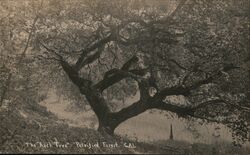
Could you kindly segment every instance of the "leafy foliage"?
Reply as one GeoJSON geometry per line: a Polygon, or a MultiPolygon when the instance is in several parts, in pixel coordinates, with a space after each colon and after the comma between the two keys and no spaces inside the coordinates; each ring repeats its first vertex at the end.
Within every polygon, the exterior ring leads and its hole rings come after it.
{"type": "MultiPolygon", "coordinates": [[[[231,129],[236,143],[245,142],[249,137],[249,44],[249,5],[247,0],[236,1],[232,0],[228,1],[204,0],[156,1],[122,0],[113,0],[103,1],[99,0],[51,1],[35,2],[28,0],[19,5],[13,1],[1,1],[1,7],[4,11],[1,15],[1,35],[1,50],[5,52],[1,59],[4,63],[0,87],[6,87],[6,77],[11,74],[13,78],[8,88],[14,92],[8,92],[8,100],[12,103],[37,103],[42,93],[46,92],[49,88],[56,88],[58,94],[61,94],[84,109],[85,105],[89,102],[93,109],[98,106],[95,111],[112,111],[107,115],[124,117],[110,120],[125,120],[149,109],[155,108],[175,113],[180,117],[188,119],[195,118],[210,122],[216,122],[225,124],[231,129]],[[130,104],[121,102],[140,91],[140,101],[130,104]],[[24,49],[31,57],[23,58],[23,64],[19,65],[20,51],[17,49],[24,49]],[[185,104],[179,105],[173,100],[164,98],[172,97],[185,98],[185,104]],[[146,82],[157,91],[154,95],[148,96],[149,87],[146,82]],[[23,47],[25,43],[30,44],[33,48],[23,47]],[[141,74],[137,72],[146,70],[147,74],[141,74]],[[104,89],[100,92],[94,89],[98,87],[104,89]],[[135,63],[128,63],[135,56],[135,63]],[[115,76],[119,77],[117,81],[111,79],[115,76]],[[151,101],[157,101],[157,103],[148,103],[151,101]],[[24,98],[25,94],[31,98],[24,98]],[[98,104],[90,101],[98,101],[98,104]]],[[[101,116],[106,115],[95,112],[101,116]]]]}

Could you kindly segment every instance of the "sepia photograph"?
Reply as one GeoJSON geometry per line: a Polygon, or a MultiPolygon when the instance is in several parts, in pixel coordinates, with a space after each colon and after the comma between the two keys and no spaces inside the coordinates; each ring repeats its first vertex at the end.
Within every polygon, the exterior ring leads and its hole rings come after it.
{"type": "Polygon", "coordinates": [[[250,0],[0,0],[0,154],[154,154],[177,155],[250,155],[250,0]]]}

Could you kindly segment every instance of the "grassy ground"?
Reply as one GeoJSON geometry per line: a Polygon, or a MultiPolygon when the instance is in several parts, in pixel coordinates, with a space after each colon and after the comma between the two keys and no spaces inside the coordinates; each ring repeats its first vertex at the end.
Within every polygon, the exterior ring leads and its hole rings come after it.
{"type": "Polygon", "coordinates": [[[14,110],[13,112],[3,111],[0,112],[0,120],[1,118],[0,127],[0,153],[58,153],[62,154],[69,153],[81,153],[88,154],[103,153],[118,154],[151,153],[166,153],[166,150],[162,150],[155,146],[151,144],[141,143],[133,141],[123,137],[116,136],[112,137],[107,135],[102,135],[98,132],[92,129],[83,128],[75,127],[71,127],[64,123],[56,119],[56,117],[51,114],[45,112],[46,117],[41,115],[41,113],[30,112],[22,112],[19,110],[14,110]]]}
{"type": "Polygon", "coordinates": [[[187,142],[181,141],[169,140],[165,140],[167,141],[158,141],[153,144],[156,144],[162,147],[168,147],[173,149],[174,148],[178,148],[178,152],[181,154],[190,155],[249,155],[250,153],[250,147],[248,146],[237,147],[235,146],[231,143],[223,141],[219,142],[215,144],[209,144],[197,143],[191,144],[187,142]]]}
{"type": "Polygon", "coordinates": [[[132,141],[125,137],[118,137],[120,136],[111,137],[107,135],[102,135],[98,132],[92,129],[76,127],[71,127],[57,119],[54,115],[39,107],[34,107],[34,109],[30,109],[25,111],[21,110],[15,110],[11,112],[3,110],[0,111],[0,153],[55,153],[66,154],[64,153],[87,154],[105,153],[116,154],[158,154],[181,155],[246,155],[250,154],[250,150],[234,147],[230,144],[226,143],[214,145],[196,144],[191,144],[184,142],[167,140],[169,141],[157,141],[153,143],[140,142],[132,141]],[[89,147],[91,143],[92,147],[89,147]],[[126,147],[123,145],[126,144],[126,147]]]}

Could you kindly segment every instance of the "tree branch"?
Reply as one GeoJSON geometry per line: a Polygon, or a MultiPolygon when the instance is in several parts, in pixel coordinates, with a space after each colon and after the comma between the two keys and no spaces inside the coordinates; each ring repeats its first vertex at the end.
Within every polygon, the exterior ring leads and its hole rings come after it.
{"type": "Polygon", "coordinates": [[[181,0],[181,1],[172,13],[164,18],[160,20],[153,22],[156,24],[163,24],[170,23],[171,20],[176,14],[185,4],[187,0],[181,0]]]}
{"type": "Polygon", "coordinates": [[[88,57],[88,54],[94,50],[98,48],[103,47],[104,45],[112,40],[112,36],[114,35],[110,34],[107,37],[100,39],[96,41],[90,45],[86,48],[80,51],[82,52],[74,67],[78,71],[85,65],[92,62],[96,59],[98,58],[102,51],[99,51],[92,55],[88,57]]]}
{"type": "Polygon", "coordinates": [[[43,48],[44,48],[49,52],[51,52],[56,55],[59,59],[54,59],[57,60],[63,60],[63,57],[54,50],[48,47],[39,40],[40,46],[41,44],[43,48]]]}
{"type": "Polygon", "coordinates": [[[147,73],[148,69],[133,69],[129,70],[133,64],[134,64],[139,61],[138,57],[134,56],[126,62],[124,64],[120,69],[115,68],[108,71],[104,74],[103,80],[99,81],[94,87],[102,92],[102,91],[116,83],[122,80],[122,79],[130,77],[136,80],[136,81],[144,79],[141,77],[143,76],[147,73]]]}
{"type": "Polygon", "coordinates": [[[208,84],[217,79],[224,74],[221,72],[227,72],[231,70],[239,68],[233,65],[228,65],[224,67],[217,72],[206,78],[202,80],[195,82],[189,86],[182,86],[184,85],[179,86],[169,87],[162,90],[158,93],[155,96],[162,99],[166,97],[166,96],[175,95],[182,95],[187,96],[189,95],[191,90],[194,90],[202,86],[203,85],[208,84]]]}
{"type": "Polygon", "coordinates": [[[80,89],[81,93],[85,94],[86,93],[87,93],[90,88],[92,84],[92,81],[85,79],[80,77],[78,73],[75,69],[74,67],[73,67],[67,62],[63,60],[61,60],[60,63],[63,69],[66,73],[72,82],[80,89]]]}
{"type": "Polygon", "coordinates": [[[161,101],[156,101],[158,100],[151,102],[150,104],[150,108],[153,109],[155,108],[156,109],[168,111],[175,113],[180,116],[182,117],[186,117],[188,115],[192,114],[192,111],[190,107],[183,107],[175,105],[161,101]]]}
{"type": "Polygon", "coordinates": [[[223,121],[218,120],[207,118],[209,117],[198,116],[200,115],[195,115],[195,111],[201,108],[203,108],[209,105],[217,103],[220,103],[224,100],[219,99],[211,100],[203,102],[194,107],[183,107],[175,105],[161,101],[158,101],[154,99],[150,98],[147,102],[144,102],[138,101],[127,107],[123,109],[118,112],[114,113],[111,114],[112,118],[113,119],[114,119],[116,124],[114,125],[118,125],[122,122],[126,120],[142,113],[150,109],[156,109],[173,112],[174,113],[178,115],[180,117],[186,118],[187,117],[191,117],[206,120],[210,122],[223,123],[233,123],[230,121],[225,120],[223,121]]]}
{"type": "Polygon", "coordinates": [[[130,69],[131,66],[139,61],[139,58],[136,56],[134,56],[126,62],[121,68],[121,70],[126,70],[126,71],[130,69]]]}
{"type": "Polygon", "coordinates": [[[205,108],[206,106],[218,103],[222,103],[224,101],[220,99],[214,99],[216,100],[211,100],[203,102],[194,107],[183,107],[167,103],[161,101],[157,102],[151,102],[150,105],[150,109],[155,108],[161,110],[169,111],[174,113],[178,115],[180,117],[186,118],[187,117],[191,117],[206,120],[211,122],[222,123],[233,123],[230,121],[226,121],[228,120],[222,121],[217,120],[213,119],[208,118],[210,117],[205,117],[197,115],[195,115],[195,113],[198,109],[205,108]]]}
{"type": "MultiPolygon", "coordinates": [[[[100,54],[101,53],[94,53],[97,55],[92,55],[94,56],[88,58],[87,55],[92,51],[102,46],[111,41],[112,41],[112,39],[116,38],[117,41],[124,44],[131,44],[131,42],[130,40],[129,43],[118,38],[114,36],[114,34],[118,35],[117,31],[118,31],[123,27],[128,24],[132,22],[136,22],[139,23],[144,26],[152,25],[162,23],[162,22],[165,23],[165,22],[170,20],[174,15],[175,17],[176,12],[181,9],[184,4],[185,4],[186,0],[182,0],[176,8],[170,15],[166,17],[167,18],[162,20],[156,21],[154,21],[147,23],[142,20],[138,19],[132,19],[125,21],[124,21],[118,26],[113,28],[112,33],[111,33],[106,37],[102,39],[96,41],[86,48],[80,51],[82,52],[82,53],[77,61],[75,65],[76,70],[78,71],[84,66],[89,63],[94,61],[100,54]]],[[[166,41],[166,39],[164,39],[161,41],[166,41]]],[[[132,41],[133,42],[138,42],[136,41],[132,41]]],[[[125,65],[124,67],[126,67],[125,65]]]]}
{"type": "Polygon", "coordinates": [[[173,59],[168,60],[170,61],[177,65],[180,69],[185,70],[187,70],[187,68],[186,68],[179,63],[175,60],[173,59]]]}
{"type": "Polygon", "coordinates": [[[190,110],[194,112],[196,112],[194,111],[200,109],[204,108],[209,105],[218,103],[222,103],[225,102],[221,99],[213,99],[215,100],[211,100],[205,101],[201,103],[200,103],[194,107],[193,106],[190,110]]]}
{"type": "Polygon", "coordinates": [[[113,120],[114,122],[113,123],[114,127],[118,126],[119,124],[128,119],[138,115],[146,111],[148,108],[147,104],[143,103],[145,102],[138,101],[136,102],[125,108],[124,108],[117,112],[111,113],[111,121],[113,120]]]}

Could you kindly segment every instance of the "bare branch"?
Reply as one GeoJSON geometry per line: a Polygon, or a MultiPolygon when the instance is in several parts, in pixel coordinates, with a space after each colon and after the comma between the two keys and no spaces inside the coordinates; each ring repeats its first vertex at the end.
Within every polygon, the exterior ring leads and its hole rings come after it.
{"type": "Polygon", "coordinates": [[[206,107],[207,106],[211,105],[212,104],[221,103],[225,102],[221,99],[215,99],[211,100],[205,101],[201,103],[200,103],[194,107],[193,106],[190,110],[194,112],[195,112],[195,110],[201,109],[206,107]]]}
{"type": "Polygon", "coordinates": [[[143,76],[147,73],[148,69],[135,69],[129,70],[133,64],[135,64],[138,60],[139,59],[135,56],[134,56],[126,62],[124,64],[120,69],[115,68],[108,71],[104,74],[103,80],[102,80],[95,85],[95,87],[101,91],[102,91],[109,87],[125,78],[129,78],[128,77],[132,78],[137,81],[144,79],[141,77],[143,76]]]}
{"type": "Polygon", "coordinates": [[[185,70],[187,70],[187,68],[186,68],[179,63],[175,60],[174,59],[170,59],[170,61],[177,65],[180,69],[185,70]]]}
{"type": "Polygon", "coordinates": [[[83,91],[81,92],[84,92],[89,89],[92,83],[90,80],[84,79],[80,77],[78,73],[75,69],[74,67],[73,67],[67,62],[63,60],[60,61],[60,62],[63,69],[67,74],[71,81],[76,85],[83,91]]]}
{"type": "Polygon", "coordinates": [[[121,68],[121,70],[129,70],[129,69],[131,66],[139,61],[139,58],[136,56],[134,56],[126,62],[121,68]]]}
{"type": "Polygon", "coordinates": [[[187,0],[181,0],[177,7],[175,9],[171,14],[160,20],[156,21],[154,21],[154,24],[166,24],[171,22],[171,20],[178,12],[185,4],[187,0]]]}
{"type": "Polygon", "coordinates": [[[182,95],[187,96],[189,95],[191,90],[194,90],[202,86],[203,85],[208,84],[214,81],[214,80],[219,78],[219,77],[224,74],[221,72],[226,72],[231,70],[239,68],[233,65],[227,65],[220,70],[206,78],[202,80],[195,82],[189,86],[182,86],[184,85],[179,86],[169,87],[162,90],[158,93],[157,92],[156,97],[158,97],[162,99],[166,97],[166,96],[173,95],[182,95]]]}
{"type": "Polygon", "coordinates": [[[102,51],[97,52],[93,55],[92,55],[89,57],[87,57],[88,54],[94,50],[103,46],[107,43],[111,41],[112,39],[112,34],[109,34],[107,37],[97,40],[86,48],[80,51],[82,52],[80,56],[75,65],[76,70],[78,71],[85,65],[92,62],[98,58],[100,56],[101,52],[102,51]]]}
{"type": "MultiPolygon", "coordinates": [[[[54,50],[48,47],[40,41],[39,42],[42,46],[43,47],[49,52],[51,52],[56,55],[59,59],[59,60],[63,60],[63,57],[54,50]]],[[[56,60],[58,60],[57,58],[56,60]]]]}
{"type": "Polygon", "coordinates": [[[190,107],[183,107],[175,105],[161,101],[154,100],[150,103],[149,104],[151,109],[155,109],[154,108],[156,109],[169,111],[175,113],[180,116],[185,117],[192,113],[192,111],[190,111],[190,107]]]}

